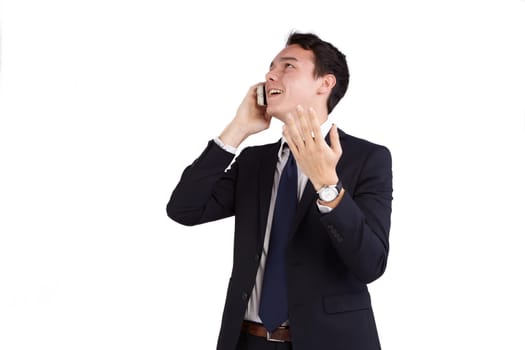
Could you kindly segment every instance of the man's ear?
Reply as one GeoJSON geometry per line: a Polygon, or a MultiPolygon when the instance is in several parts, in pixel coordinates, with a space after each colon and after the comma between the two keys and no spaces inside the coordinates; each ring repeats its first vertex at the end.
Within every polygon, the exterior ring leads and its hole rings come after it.
{"type": "Polygon", "coordinates": [[[336,85],[336,77],[332,74],[326,74],[320,78],[321,84],[318,89],[318,93],[323,94],[329,94],[334,86],[336,85]]]}

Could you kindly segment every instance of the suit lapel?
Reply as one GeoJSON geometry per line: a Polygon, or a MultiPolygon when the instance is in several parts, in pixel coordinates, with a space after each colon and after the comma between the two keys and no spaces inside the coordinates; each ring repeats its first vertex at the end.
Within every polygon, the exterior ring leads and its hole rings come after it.
{"type": "Polygon", "coordinates": [[[259,163],[259,168],[254,170],[258,172],[259,182],[258,181],[259,188],[259,192],[261,195],[259,203],[259,212],[258,235],[260,246],[262,247],[264,240],[264,236],[266,228],[271,197],[278,152],[280,147],[281,141],[279,141],[269,146],[268,152],[265,152],[259,163]]]}

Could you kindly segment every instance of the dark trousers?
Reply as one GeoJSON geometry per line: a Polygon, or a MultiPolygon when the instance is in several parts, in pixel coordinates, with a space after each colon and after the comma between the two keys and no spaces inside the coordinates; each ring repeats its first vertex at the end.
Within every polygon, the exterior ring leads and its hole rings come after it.
{"type": "Polygon", "coordinates": [[[281,342],[273,342],[269,341],[262,337],[256,336],[241,332],[241,334],[237,345],[236,350],[292,350],[293,348],[290,342],[279,343],[281,342]]]}

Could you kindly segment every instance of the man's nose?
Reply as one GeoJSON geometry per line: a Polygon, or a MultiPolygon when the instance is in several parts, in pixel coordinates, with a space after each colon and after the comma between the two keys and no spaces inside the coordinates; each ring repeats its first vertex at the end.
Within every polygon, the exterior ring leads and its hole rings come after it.
{"type": "Polygon", "coordinates": [[[265,76],[266,81],[276,81],[279,79],[273,70],[271,70],[267,72],[265,76]]]}

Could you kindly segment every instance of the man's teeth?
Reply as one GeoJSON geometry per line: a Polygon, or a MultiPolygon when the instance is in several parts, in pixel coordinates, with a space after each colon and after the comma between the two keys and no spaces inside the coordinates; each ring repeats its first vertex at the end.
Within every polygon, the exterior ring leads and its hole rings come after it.
{"type": "Polygon", "coordinates": [[[270,89],[269,92],[270,95],[275,95],[284,93],[283,92],[283,90],[277,89],[270,89]]]}

